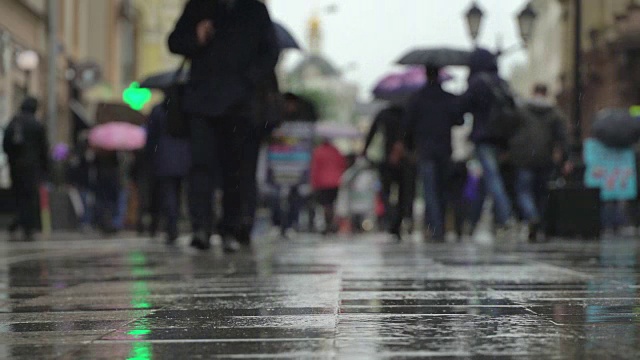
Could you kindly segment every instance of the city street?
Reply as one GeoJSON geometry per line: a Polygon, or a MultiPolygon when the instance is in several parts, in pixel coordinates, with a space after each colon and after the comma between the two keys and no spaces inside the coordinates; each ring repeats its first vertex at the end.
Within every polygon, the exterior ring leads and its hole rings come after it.
{"type": "Polygon", "coordinates": [[[116,359],[257,358],[274,357],[303,358],[476,357],[583,358],[638,358],[640,332],[638,291],[640,276],[638,257],[640,242],[620,239],[599,242],[559,241],[543,244],[502,244],[495,247],[470,244],[423,244],[413,240],[397,245],[381,235],[325,239],[304,234],[286,242],[260,237],[253,250],[226,257],[216,246],[210,253],[199,253],[187,247],[185,238],[176,249],[147,239],[66,239],[58,235],[60,239],[30,243],[2,242],[0,248],[2,295],[0,302],[0,359],[116,359]]]}

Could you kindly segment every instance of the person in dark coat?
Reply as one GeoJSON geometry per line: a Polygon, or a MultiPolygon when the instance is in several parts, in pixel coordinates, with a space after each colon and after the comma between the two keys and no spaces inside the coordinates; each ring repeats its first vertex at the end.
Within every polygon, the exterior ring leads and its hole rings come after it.
{"type": "Polygon", "coordinates": [[[402,223],[405,217],[412,218],[413,201],[415,196],[415,164],[406,157],[396,164],[390,164],[390,158],[395,144],[402,140],[402,123],[405,116],[405,109],[399,105],[391,105],[383,110],[376,116],[367,136],[362,154],[364,158],[376,134],[380,133],[384,134],[384,156],[379,167],[379,172],[382,185],[382,199],[385,210],[384,225],[390,233],[400,239],[402,223]],[[390,199],[393,186],[398,188],[398,200],[394,207],[390,199]]]}
{"type": "Polygon", "coordinates": [[[452,153],[451,133],[452,126],[463,125],[463,116],[456,111],[455,96],[443,90],[439,78],[440,67],[427,65],[427,72],[428,82],[411,100],[408,106],[404,125],[405,141],[406,148],[416,150],[418,158],[419,169],[423,181],[425,201],[425,235],[430,235],[434,241],[445,241],[445,218],[447,179],[452,153]]]}
{"type": "Polygon", "coordinates": [[[177,138],[170,135],[167,130],[167,112],[165,102],[154,107],[148,119],[148,128],[147,143],[145,147],[146,158],[151,162],[152,176],[157,184],[158,191],[152,195],[159,197],[155,201],[159,204],[166,222],[167,244],[174,244],[178,236],[178,220],[180,208],[180,197],[183,180],[188,174],[191,167],[191,148],[187,139],[177,138]]]}
{"type": "Polygon", "coordinates": [[[121,168],[118,153],[114,151],[109,151],[96,149],[96,158],[95,162],[96,170],[96,204],[95,213],[97,225],[102,232],[106,234],[111,234],[116,233],[118,229],[115,223],[115,219],[118,213],[118,202],[122,187],[120,170],[121,168]]]}
{"type": "Polygon", "coordinates": [[[567,160],[569,153],[565,118],[560,112],[547,98],[547,88],[544,84],[535,85],[532,98],[524,106],[525,121],[523,125],[510,141],[510,158],[516,169],[515,182],[516,198],[524,219],[529,223],[529,241],[535,241],[542,221],[548,196],[548,184],[551,179],[554,165],[554,153],[559,153],[563,163],[567,160]]]}
{"type": "Polygon", "coordinates": [[[491,111],[496,101],[492,94],[491,87],[499,85],[503,81],[499,76],[496,56],[484,49],[476,49],[470,57],[470,72],[467,91],[458,98],[457,107],[461,113],[471,113],[474,119],[472,131],[470,137],[476,148],[476,156],[482,165],[484,182],[487,191],[493,198],[496,209],[496,221],[500,228],[510,228],[516,223],[513,219],[513,210],[499,167],[499,153],[505,149],[506,139],[496,138],[491,132],[489,126],[491,111]]]}
{"type": "Polygon", "coordinates": [[[45,127],[34,117],[38,107],[38,102],[35,98],[29,97],[23,101],[18,114],[10,122],[4,134],[3,149],[8,158],[13,192],[16,202],[16,220],[10,227],[9,232],[13,233],[20,228],[24,231],[24,240],[33,241],[33,234],[37,227],[39,206],[38,202],[39,184],[48,170],[48,155],[49,147],[45,127]]]}
{"type": "Polygon", "coordinates": [[[272,82],[279,51],[272,23],[265,5],[256,0],[189,0],[168,41],[170,51],[191,59],[191,71],[183,102],[184,110],[191,118],[191,140],[193,159],[190,178],[193,237],[192,246],[202,250],[210,249],[209,237],[212,231],[211,197],[214,172],[211,155],[217,145],[223,180],[223,217],[220,227],[224,250],[229,252],[237,250],[237,241],[248,243],[248,233],[242,219],[247,216],[249,203],[245,194],[251,193],[251,166],[245,166],[248,155],[244,154],[252,131],[261,120],[257,119],[258,103],[261,88],[272,82]]]}

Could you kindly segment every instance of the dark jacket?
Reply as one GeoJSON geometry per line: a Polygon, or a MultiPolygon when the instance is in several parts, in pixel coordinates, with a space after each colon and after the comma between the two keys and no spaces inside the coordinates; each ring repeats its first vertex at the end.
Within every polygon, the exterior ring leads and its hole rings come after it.
{"type": "Polygon", "coordinates": [[[497,84],[502,81],[498,74],[497,58],[490,52],[483,49],[478,49],[472,53],[470,60],[470,72],[467,91],[457,99],[457,108],[462,114],[469,113],[473,114],[473,128],[470,137],[471,141],[475,143],[496,143],[498,139],[494,139],[489,132],[488,124],[490,119],[490,113],[495,100],[491,93],[490,84],[497,84]],[[491,80],[489,82],[485,81],[485,77],[491,80]]]}
{"type": "Polygon", "coordinates": [[[4,151],[8,158],[12,177],[21,176],[21,174],[31,174],[35,175],[47,172],[49,163],[48,151],[49,147],[45,129],[43,125],[37,120],[33,112],[29,111],[22,111],[12,119],[5,131],[4,135],[3,146],[4,151]]]}
{"type": "Polygon", "coordinates": [[[365,153],[371,144],[376,134],[381,131],[384,136],[384,160],[386,161],[391,153],[395,143],[403,140],[402,128],[403,128],[402,124],[405,113],[404,109],[399,106],[391,106],[384,109],[376,116],[366,139],[365,147],[364,151],[365,153]]]}
{"type": "Polygon", "coordinates": [[[451,128],[456,125],[463,125],[463,117],[456,109],[455,96],[443,90],[440,84],[436,83],[426,84],[418,93],[413,96],[408,105],[404,122],[405,134],[405,143],[409,149],[416,149],[421,159],[426,160],[446,160],[450,159],[452,152],[451,128]]]}
{"type": "Polygon", "coordinates": [[[256,96],[256,90],[261,86],[272,86],[273,72],[278,59],[279,51],[273,27],[265,5],[255,0],[236,0],[235,5],[230,9],[223,3],[213,0],[189,0],[168,41],[170,52],[186,56],[191,59],[191,73],[183,104],[186,112],[191,114],[212,117],[233,113],[250,111],[256,96]],[[215,33],[207,45],[199,46],[197,42],[196,27],[201,20],[213,20],[215,33]]]}
{"type": "Polygon", "coordinates": [[[521,126],[509,143],[510,160],[515,166],[531,168],[544,168],[553,166],[553,154],[555,149],[560,149],[566,157],[568,153],[568,147],[567,134],[564,116],[550,102],[538,100],[531,100],[522,107],[523,121],[521,126]]]}
{"type": "Polygon", "coordinates": [[[147,144],[145,148],[146,156],[152,167],[152,175],[159,177],[183,177],[187,175],[191,166],[191,147],[188,139],[178,138],[169,135],[167,131],[167,120],[165,105],[161,104],[154,107],[149,117],[148,124],[147,144]]]}

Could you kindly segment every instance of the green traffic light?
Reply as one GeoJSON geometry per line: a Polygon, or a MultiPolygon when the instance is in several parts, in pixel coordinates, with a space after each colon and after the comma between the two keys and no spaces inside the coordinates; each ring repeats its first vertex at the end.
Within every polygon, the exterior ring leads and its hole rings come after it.
{"type": "Polygon", "coordinates": [[[138,82],[133,82],[128,88],[124,90],[123,95],[123,101],[127,104],[133,109],[139,111],[143,109],[146,103],[150,101],[152,97],[151,90],[144,88],[140,88],[138,82]]]}
{"type": "Polygon", "coordinates": [[[636,105],[631,107],[630,110],[631,115],[635,117],[640,117],[640,105],[636,105]]]}

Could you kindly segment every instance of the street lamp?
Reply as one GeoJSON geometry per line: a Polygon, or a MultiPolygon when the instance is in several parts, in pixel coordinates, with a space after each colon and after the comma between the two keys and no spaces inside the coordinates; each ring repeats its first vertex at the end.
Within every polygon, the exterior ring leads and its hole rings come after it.
{"type": "Polygon", "coordinates": [[[529,42],[533,34],[535,23],[537,17],[537,13],[533,8],[531,3],[528,3],[526,7],[522,10],[518,16],[518,23],[521,37],[526,47],[529,42]]]}
{"type": "Polygon", "coordinates": [[[474,42],[475,43],[479,34],[480,29],[482,21],[484,15],[483,11],[479,8],[477,3],[474,1],[471,8],[467,11],[466,16],[469,34],[474,42]]]}
{"type": "MultiPolygon", "coordinates": [[[[537,14],[530,1],[525,8],[519,13],[517,19],[521,38],[525,46],[527,45],[533,34],[537,14]]],[[[474,1],[471,7],[467,12],[465,16],[467,21],[468,30],[472,39],[476,44],[484,15],[484,12],[479,8],[478,3],[474,1]]],[[[521,47],[521,45],[517,45],[512,49],[506,50],[498,49],[498,54],[501,55],[521,47]]]]}
{"type": "Polygon", "coordinates": [[[39,64],[39,56],[35,51],[31,50],[26,50],[20,52],[17,56],[16,60],[16,64],[19,69],[24,72],[26,76],[25,85],[26,92],[29,93],[30,88],[31,76],[32,72],[38,68],[39,64]]]}

